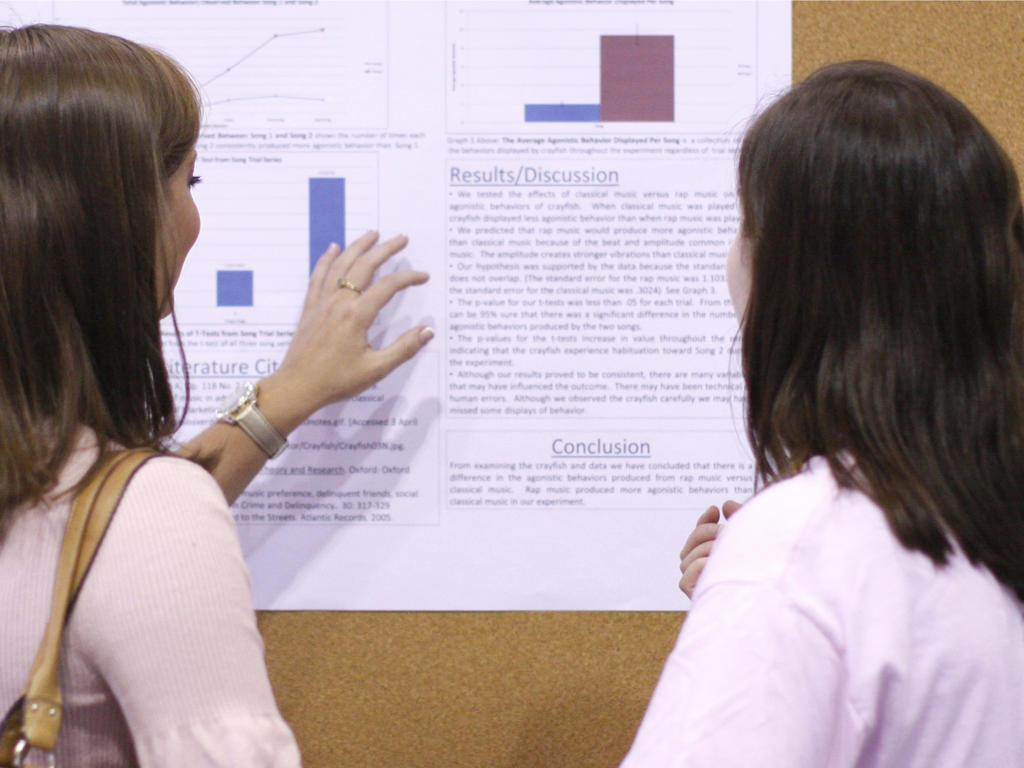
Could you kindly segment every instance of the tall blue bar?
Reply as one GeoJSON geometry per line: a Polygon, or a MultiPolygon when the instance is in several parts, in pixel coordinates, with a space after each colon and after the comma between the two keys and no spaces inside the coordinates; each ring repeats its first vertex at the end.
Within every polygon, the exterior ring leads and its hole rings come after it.
{"type": "Polygon", "coordinates": [[[253,272],[248,270],[224,270],[216,272],[217,284],[217,307],[228,307],[253,306],[253,272]]]}
{"type": "Polygon", "coordinates": [[[601,122],[601,104],[525,104],[525,122],[601,122]]]}
{"type": "Polygon", "coordinates": [[[338,242],[343,248],[346,244],[345,221],[345,178],[309,178],[309,270],[312,271],[318,259],[332,242],[338,242]]]}

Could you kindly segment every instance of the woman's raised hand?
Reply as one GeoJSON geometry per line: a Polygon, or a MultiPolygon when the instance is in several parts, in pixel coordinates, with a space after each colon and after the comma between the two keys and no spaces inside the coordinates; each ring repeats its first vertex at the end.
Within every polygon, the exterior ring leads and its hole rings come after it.
{"type": "MultiPolygon", "coordinates": [[[[715,540],[721,528],[719,507],[712,505],[699,517],[680,554],[680,569],[682,576],[679,582],[679,587],[688,597],[692,597],[695,586],[711,552],[715,540]]],[[[722,505],[721,514],[724,519],[730,518],[741,505],[737,502],[729,500],[722,505]]]]}
{"type": "Polygon", "coordinates": [[[301,317],[284,358],[274,373],[261,382],[261,389],[274,389],[285,393],[307,413],[301,415],[301,421],[323,406],[357,395],[412,357],[434,336],[428,326],[416,326],[406,331],[388,346],[376,350],[370,343],[367,333],[383,307],[400,291],[428,280],[428,273],[404,269],[373,280],[377,268],[407,245],[408,239],[402,235],[379,243],[377,232],[368,232],[343,250],[333,243],[318,261],[312,273],[301,317]]]}

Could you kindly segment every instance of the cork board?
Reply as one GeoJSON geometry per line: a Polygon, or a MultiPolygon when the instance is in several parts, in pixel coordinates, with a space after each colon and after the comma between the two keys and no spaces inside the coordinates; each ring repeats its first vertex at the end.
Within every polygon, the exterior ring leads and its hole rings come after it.
{"type": "MultiPolygon", "coordinates": [[[[616,766],[627,751],[683,617],[674,613],[371,613],[269,612],[259,615],[272,681],[282,712],[295,731],[307,766],[314,768],[515,768],[616,766]]],[[[793,11],[795,81],[825,63],[852,58],[881,58],[924,74],[954,92],[976,112],[1020,166],[1024,158],[1024,96],[1021,73],[1024,44],[1024,3],[946,2],[796,2],[793,11]]]]}

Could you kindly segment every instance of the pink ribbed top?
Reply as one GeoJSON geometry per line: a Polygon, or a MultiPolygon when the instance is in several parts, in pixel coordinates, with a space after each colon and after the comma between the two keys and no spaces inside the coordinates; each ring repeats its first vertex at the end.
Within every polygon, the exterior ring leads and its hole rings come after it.
{"type": "MultiPolygon", "coordinates": [[[[61,677],[66,710],[57,750],[57,764],[86,768],[102,766],[299,766],[300,758],[292,733],[278,712],[269,682],[251,601],[249,581],[234,522],[218,485],[201,467],[178,457],[158,457],[145,464],[130,484],[80,594],[64,638],[61,677]]],[[[46,622],[61,537],[71,498],[66,495],[19,514],[0,548],[0,707],[4,711],[20,694],[46,622]]],[[[94,452],[83,446],[76,452],[63,473],[60,490],[77,481],[91,461],[94,452]]]]}

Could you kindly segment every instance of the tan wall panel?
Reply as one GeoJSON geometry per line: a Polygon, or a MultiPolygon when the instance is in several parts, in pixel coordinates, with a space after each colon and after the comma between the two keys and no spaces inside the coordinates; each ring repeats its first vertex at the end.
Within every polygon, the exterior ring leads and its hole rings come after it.
{"type": "Polygon", "coordinates": [[[882,59],[922,74],[951,91],[972,109],[1013,157],[1018,168],[1024,161],[1024,45],[1024,2],[878,2],[856,1],[852,2],[795,2],[793,7],[794,81],[803,77],[823,64],[854,58],[882,59]]]}
{"type": "Polygon", "coordinates": [[[309,768],[347,767],[370,768],[517,768],[613,766],[625,755],[681,621],[680,613],[519,612],[501,613],[375,613],[263,612],[259,622],[266,641],[271,677],[283,715],[292,724],[309,768]]]}

